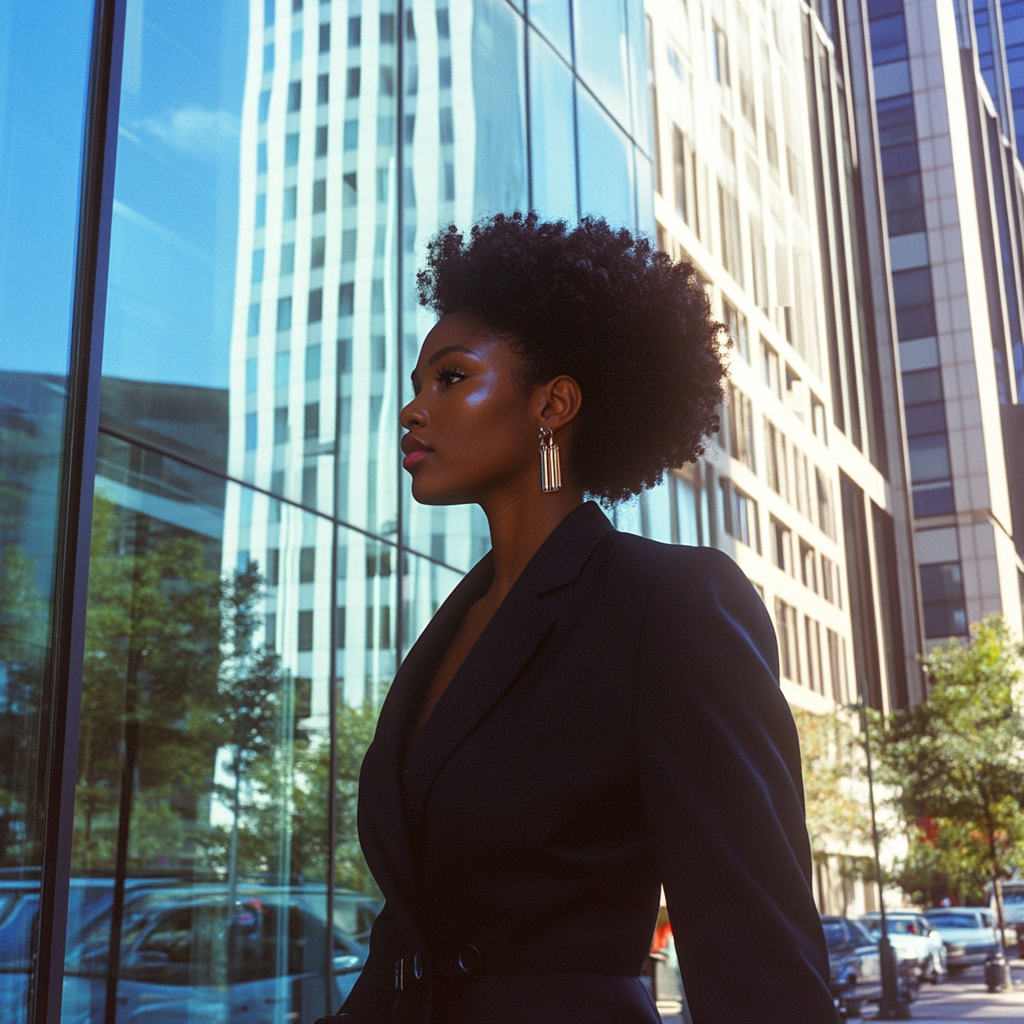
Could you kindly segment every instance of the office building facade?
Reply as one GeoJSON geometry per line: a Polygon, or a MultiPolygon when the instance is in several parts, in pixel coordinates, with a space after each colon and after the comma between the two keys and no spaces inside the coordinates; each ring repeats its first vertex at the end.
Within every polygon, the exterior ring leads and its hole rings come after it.
{"type": "Polygon", "coordinates": [[[184,1020],[201,1005],[210,1019],[236,1019],[240,1001],[267,1008],[260,1020],[313,1019],[336,1005],[357,977],[377,896],[359,852],[354,815],[358,766],[395,667],[444,597],[488,546],[479,510],[415,507],[399,465],[397,412],[411,394],[408,376],[432,318],[416,304],[415,274],[428,238],[451,222],[465,229],[491,213],[529,210],[573,221],[588,213],[648,234],[653,229],[642,6],[636,1],[500,0],[258,0],[214,4],[114,2],[75,4],[72,14],[34,4],[3,15],[4,75],[4,267],[3,425],[2,763],[0,945],[10,985],[0,986],[0,1015],[7,1021],[132,1019],[161,991],[184,1020]],[[59,44],[69,55],[59,69],[41,55],[59,44]]]}

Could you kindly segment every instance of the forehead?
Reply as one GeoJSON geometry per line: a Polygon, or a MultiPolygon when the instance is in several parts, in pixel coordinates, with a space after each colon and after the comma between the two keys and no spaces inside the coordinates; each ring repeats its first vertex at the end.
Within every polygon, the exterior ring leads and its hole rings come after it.
{"type": "Polygon", "coordinates": [[[481,358],[513,358],[513,352],[508,339],[468,314],[453,313],[445,316],[429,331],[422,344],[419,359],[419,367],[425,366],[438,353],[453,346],[467,350],[467,354],[481,358]]]}

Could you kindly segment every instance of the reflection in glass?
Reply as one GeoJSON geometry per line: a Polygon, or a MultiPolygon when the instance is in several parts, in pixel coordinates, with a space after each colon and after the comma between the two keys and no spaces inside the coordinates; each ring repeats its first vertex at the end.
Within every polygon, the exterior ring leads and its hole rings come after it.
{"type": "Polygon", "coordinates": [[[627,130],[631,130],[629,90],[629,67],[624,0],[586,0],[585,4],[578,1],[573,5],[575,54],[577,71],[615,118],[627,130]]]}
{"type": "Polygon", "coordinates": [[[36,0],[0,5],[0,140],[0,411],[0,1020],[17,1024],[26,1020],[35,942],[45,812],[45,754],[40,742],[48,733],[47,691],[61,479],[82,138],[93,4],[80,0],[58,5],[36,0]]]}
{"type": "MultiPolygon", "coordinates": [[[[242,3],[205,4],[195,0],[174,3],[130,0],[127,9],[104,352],[104,373],[107,377],[227,391],[238,232],[239,128],[248,38],[247,10],[242,3]]],[[[174,430],[163,439],[166,444],[223,471],[226,461],[226,403],[214,430],[192,432],[185,444],[174,430]]],[[[127,391],[115,412],[120,425],[147,430],[150,414],[145,390],[127,391]]],[[[189,408],[179,410],[181,430],[188,430],[189,408]]],[[[246,280],[252,275],[252,260],[243,268],[246,280]]]]}
{"type": "MultiPolygon", "coordinates": [[[[108,997],[117,998],[118,1020],[131,1020],[156,998],[186,1020],[200,1004],[213,1020],[228,1020],[240,1000],[257,999],[303,1019],[325,1012],[327,993],[326,903],[329,656],[332,530],[328,521],[193,468],[162,454],[103,434],[94,511],[78,781],[72,867],[79,886],[91,879],[95,919],[69,936],[63,1019],[99,1021],[108,997]],[[121,959],[108,956],[112,938],[121,959]]],[[[356,937],[337,931],[334,955],[362,957],[366,953],[356,937]]]]}
{"type": "Polygon", "coordinates": [[[563,218],[573,221],[577,215],[576,166],[572,74],[566,66],[537,34],[530,32],[531,159],[532,163],[532,206],[543,219],[563,218]]]}
{"type": "Polygon", "coordinates": [[[582,215],[595,214],[603,216],[614,226],[634,227],[634,197],[632,175],[633,167],[632,148],[626,137],[598,106],[586,90],[576,86],[578,128],[580,206],[582,215]]]}
{"type": "Polygon", "coordinates": [[[543,32],[546,37],[558,50],[566,61],[571,63],[572,51],[569,0],[530,0],[528,15],[532,23],[543,32]]]}
{"type": "MultiPolygon", "coordinates": [[[[405,221],[403,301],[404,317],[402,403],[412,396],[407,376],[416,362],[421,342],[434,324],[434,315],[416,304],[415,275],[428,239],[443,225],[454,222],[464,230],[485,216],[527,209],[527,186],[524,22],[503,0],[472,0],[472,29],[455,33],[447,15],[447,4],[437,2],[434,19],[419,19],[415,40],[408,37],[405,49],[405,82],[417,81],[415,93],[406,96],[408,170],[403,200],[405,221]],[[423,96],[436,96],[437,108],[419,106],[423,96]]],[[[412,501],[407,474],[403,473],[404,542],[415,550],[461,570],[468,570],[490,546],[484,516],[476,507],[425,508],[412,501]]]]}

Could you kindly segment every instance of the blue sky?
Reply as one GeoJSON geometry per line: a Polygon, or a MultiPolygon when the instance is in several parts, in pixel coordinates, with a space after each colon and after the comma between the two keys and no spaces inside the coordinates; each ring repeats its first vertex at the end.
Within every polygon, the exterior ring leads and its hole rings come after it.
{"type": "MultiPolygon", "coordinates": [[[[226,387],[237,230],[238,128],[244,82],[249,15],[246,0],[129,0],[112,237],[104,373],[141,379],[226,387]]],[[[0,364],[2,368],[65,373],[78,206],[82,128],[92,2],[65,0],[60,5],[34,0],[0,7],[0,200],[0,364]]]]}

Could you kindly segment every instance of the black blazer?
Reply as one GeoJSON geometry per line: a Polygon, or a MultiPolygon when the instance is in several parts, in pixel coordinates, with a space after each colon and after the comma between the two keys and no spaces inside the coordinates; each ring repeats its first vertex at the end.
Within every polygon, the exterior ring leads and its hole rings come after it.
{"type": "Polygon", "coordinates": [[[654,1024],[661,1019],[639,976],[650,947],[663,883],[694,1024],[833,1024],[837,1019],[829,993],[827,952],[809,885],[811,862],[805,826],[798,743],[792,716],[778,686],[776,638],[763,603],[733,561],[716,550],[664,545],[615,531],[596,504],[586,503],[568,516],[536,553],[481,636],[411,746],[405,743],[433,674],[467,608],[487,590],[494,572],[488,555],[458,585],[407,656],[385,701],[360,777],[359,832],[366,860],[387,902],[373,928],[367,965],[335,1021],[459,1024],[654,1024]]]}

